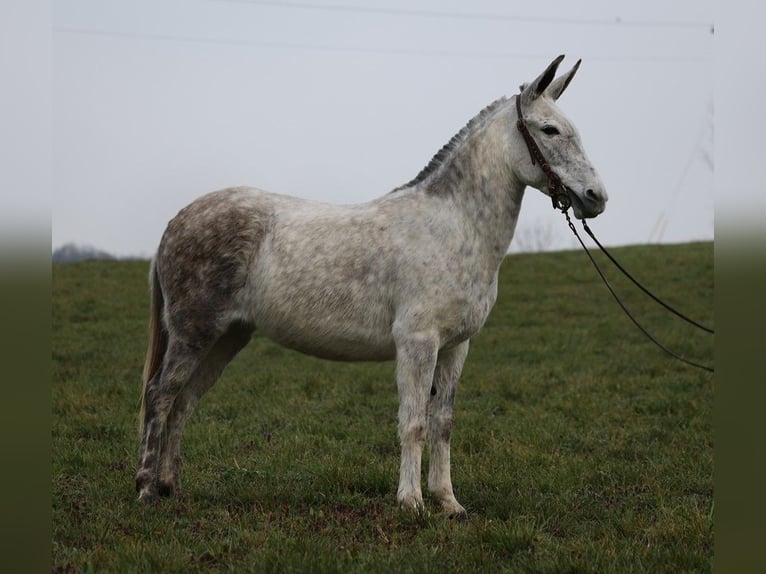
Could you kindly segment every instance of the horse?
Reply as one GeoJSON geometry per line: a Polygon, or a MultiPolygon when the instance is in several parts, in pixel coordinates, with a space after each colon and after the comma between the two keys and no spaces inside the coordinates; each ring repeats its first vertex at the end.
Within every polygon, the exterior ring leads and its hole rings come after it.
{"type": "Polygon", "coordinates": [[[603,183],[585,153],[575,126],[559,111],[556,102],[576,74],[580,61],[568,72],[555,78],[563,55],[555,59],[533,82],[522,84],[518,95],[493,101],[462,128],[411,181],[368,203],[332,205],[245,187],[228,188],[204,195],[182,209],[167,225],[150,268],[150,332],[141,393],[139,461],[135,481],[139,500],[150,503],[180,490],[180,446],[184,426],[202,395],[214,385],[224,368],[254,336],[265,336],[284,346],[317,357],[341,361],[395,361],[398,396],[398,437],[401,449],[397,502],[402,509],[422,510],[421,456],[427,440],[430,451],[427,487],[441,511],[452,517],[467,514],[455,497],[450,474],[450,446],[456,390],[471,338],[481,329],[497,298],[498,271],[510,245],[527,185],[550,195],[547,172],[555,171],[570,198],[575,218],[592,218],[603,212],[607,198],[603,183]],[[536,163],[516,125],[521,116],[550,165],[536,163]]]}

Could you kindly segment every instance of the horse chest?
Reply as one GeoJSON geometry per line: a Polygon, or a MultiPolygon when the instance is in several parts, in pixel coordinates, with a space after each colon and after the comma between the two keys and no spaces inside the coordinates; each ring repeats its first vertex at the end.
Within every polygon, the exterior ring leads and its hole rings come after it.
{"type": "Polygon", "coordinates": [[[464,314],[464,320],[462,324],[463,331],[462,335],[467,338],[477,333],[483,326],[497,298],[497,282],[493,281],[472,303],[468,304],[464,314]]]}
{"type": "Polygon", "coordinates": [[[495,277],[489,284],[476,284],[469,286],[450,296],[445,297],[440,304],[433,304],[435,325],[440,332],[442,344],[448,346],[452,344],[456,344],[471,338],[482,328],[497,298],[497,282],[495,277]]]}

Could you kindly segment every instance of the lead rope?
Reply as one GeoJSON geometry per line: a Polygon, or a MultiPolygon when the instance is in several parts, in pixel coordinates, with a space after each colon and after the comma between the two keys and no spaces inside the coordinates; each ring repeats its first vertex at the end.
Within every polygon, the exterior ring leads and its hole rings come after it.
{"type": "Polygon", "coordinates": [[[609,252],[598,240],[587,224],[585,220],[582,220],[582,225],[587,234],[590,236],[600,249],[620,271],[648,296],[681,319],[710,334],[714,334],[714,330],[703,325],[685,315],[672,307],[660,299],[645,287],[626,270],[609,252]]]}
{"type": "MultiPolygon", "coordinates": [[[[687,359],[670,350],[662,344],[643,327],[620,299],[579,235],[568,214],[568,210],[571,205],[571,200],[563,183],[547,162],[544,155],[530,133],[523,116],[521,104],[521,93],[516,98],[517,121],[516,126],[525,141],[533,164],[538,163],[548,179],[548,188],[554,209],[560,210],[564,215],[570,228],[613,297],[625,313],[639,330],[651,341],[657,346],[671,356],[687,364],[712,373],[714,369],[687,359]]],[[[655,301],[677,316],[708,333],[713,334],[713,330],[689,318],[668,305],[653,294],[633,277],[601,244],[583,219],[582,223],[585,230],[614,265],[638,287],[655,301]]]]}
{"type": "MultiPolygon", "coordinates": [[[[670,350],[656,339],[648,330],[644,328],[632,314],[627,307],[620,299],[586,246],[577,231],[569,216],[568,211],[562,210],[569,227],[579,242],[607,288],[615,300],[629,318],[634,324],[648,339],[665,352],[671,356],[691,366],[713,373],[714,369],[710,367],[685,358],[670,350]]],[[[646,293],[666,308],[688,321],[702,329],[713,334],[713,330],[706,328],[691,320],[676,311],[653,295],[639,283],[620,265],[606,251],[595,238],[583,220],[583,225],[588,233],[607,255],[612,262],[629,278],[646,293]]]]}

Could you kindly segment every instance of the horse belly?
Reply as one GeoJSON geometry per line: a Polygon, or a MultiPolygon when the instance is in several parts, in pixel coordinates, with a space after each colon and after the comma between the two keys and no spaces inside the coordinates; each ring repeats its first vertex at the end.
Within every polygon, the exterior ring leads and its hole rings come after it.
{"type": "Polygon", "coordinates": [[[332,332],[319,337],[313,336],[306,336],[308,331],[296,330],[287,331],[279,329],[265,333],[269,338],[286,347],[305,354],[325,359],[341,361],[386,361],[395,359],[395,347],[391,338],[380,338],[372,337],[366,333],[342,333],[332,332]]]}
{"type": "Polygon", "coordinates": [[[350,323],[346,318],[318,314],[310,320],[302,320],[296,317],[284,318],[278,322],[264,321],[257,325],[257,330],[283,346],[310,355],[326,359],[345,361],[382,361],[395,359],[395,347],[391,334],[367,328],[362,325],[350,323]]]}
{"type": "Polygon", "coordinates": [[[383,361],[395,358],[395,347],[391,331],[391,317],[386,305],[378,303],[371,297],[357,297],[350,301],[349,292],[325,293],[301,289],[297,286],[281,289],[278,297],[269,290],[262,291],[255,304],[254,322],[258,333],[266,336],[283,346],[310,355],[327,359],[347,361],[383,361]]]}

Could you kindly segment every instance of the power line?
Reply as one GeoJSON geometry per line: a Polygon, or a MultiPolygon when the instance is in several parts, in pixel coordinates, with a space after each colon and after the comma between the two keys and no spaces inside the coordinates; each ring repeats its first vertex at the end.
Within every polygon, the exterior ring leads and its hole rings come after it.
{"type": "Polygon", "coordinates": [[[221,45],[316,51],[390,55],[444,57],[511,59],[546,59],[550,55],[546,53],[535,54],[531,53],[503,53],[484,51],[460,51],[413,48],[369,48],[357,46],[345,46],[326,44],[247,39],[243,40],[154,33],[122,31],[112,31],[96,29],[68,27],[55,27],[53,32],[62,34],[109,37],[140,40],[179,42],[221,45]]]}
{"type": "Polygon", "coordinates": [[[671,21],[659,20],[624,20],[618,17],[612,19],[518,16],[500,13],[482,12],[463,12],[401,8],[390,8],[341,4],[267,0],[212,0],[221,3],[232,3],[293,9],[380,15],[389,15],[425,18],[515,22],[524,23],[599,26],[704,29],[714,34],[714,24],[707,22],[675,20],[671,21]]]}
{"type": "MultiPolygon", "coordinates": [[[[76,35],[109,37],[138,40],[177,42],[258,48],[303,50],[308,51],[400,56],[508,60],[547,60],[551,53],[476,51],[446,50],[419,48],[372,48],[357,46],[341,46],[341,45],[248,39],[246,40],[125,31],[112,31],[97,29],[58,26],[53,28],[54,33],[76,35]]],[[[664,56],[658,57],[646,56],[632,57],[589,56],[587,60],[595,62],[617,62],[696,63],[707,61],[701,57],[672,57],[664,56]]]]}

